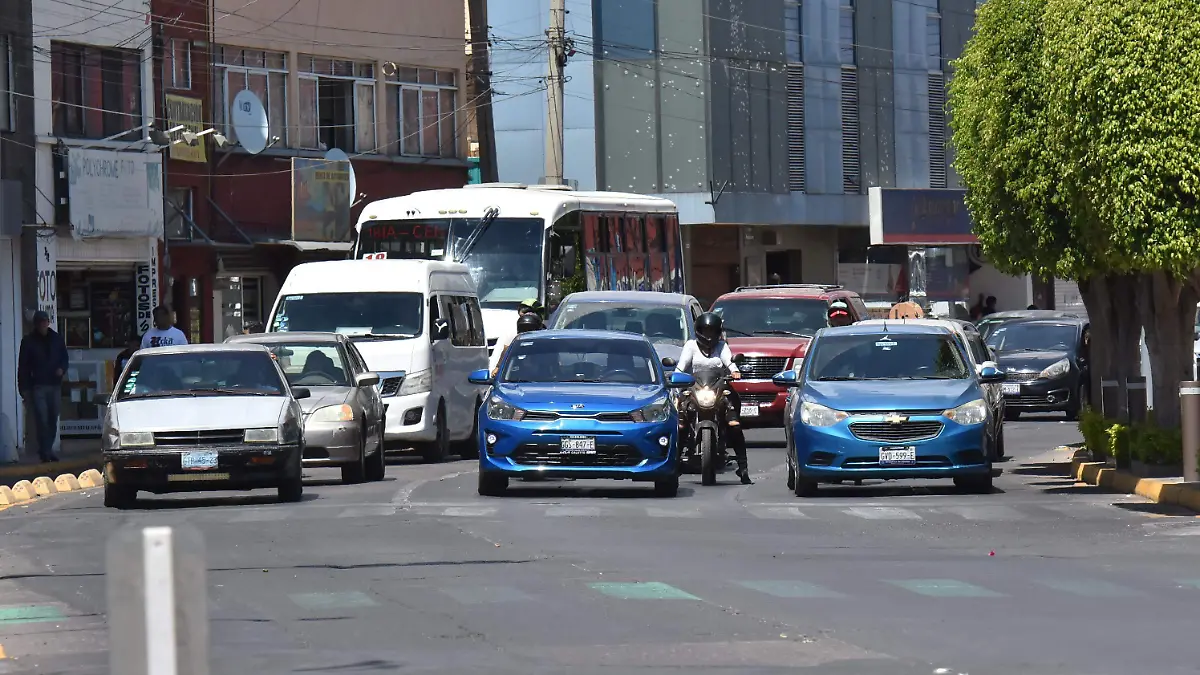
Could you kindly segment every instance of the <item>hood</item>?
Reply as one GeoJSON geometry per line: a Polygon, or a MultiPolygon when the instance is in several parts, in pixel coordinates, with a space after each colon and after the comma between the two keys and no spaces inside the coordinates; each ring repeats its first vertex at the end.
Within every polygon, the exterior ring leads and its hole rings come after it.
{"type": "Polygon", "coordinates": [[[385,373],[404,371],[411,373],[419,371],[429,367],[426,363],[413,364],[413,355],[418,345],[426,344],[428,339],[425,334],[416,338],[393,340],[355,340],[354,344],[362,355],[368,367],[372,372],[385,373]]]}
{"type": "Polygon", "coordinates": [[[682,347],[671,343],[659,343],[653,345],[660,361],[663,359],[670,358],[676,361],[678,361],[682,351],[682,347]]]}
{"type": "Polygon", "coordinates": [[[887,412],[899,410],[942,410],[954,408],[982,396],[974,379],[956,380],[880,380],[821,382],[809,380],[805,385],[803,395],[805,399],[843,411],[872,411],[887,412]]]}
{"type": "Polygon", "coordinates": [[[807,338],[783,337],[774,336],[770,337],[746,337],[728,337],[727,342],[733,354],[742,354],[749,356],[800,357],[805,355],[811,340],[807,338]]]}
{"type": "Polygon", "coordinates": [[[664,394],[662,385],[603,384],[589,383],[574,384],[564,383],[549,383],[545,384],[498,384],[498,391],[506,400],[518,406],[539,411],[552,411],[582,414],[592,412],[619,412],[633,410],[652,402],[664,394]],[[572,405],[582,405],[582,408],[573,408],[572,405]]]}
{"type": "Polygon", "coordinates": [[[1002,370],[1031,370],[1040,371],[1046,367],[1069,356],[1067,352],[1059,350],[1046,350],[1042,351],[1021,351],[1001,352],[997,354],[997,363],[1002,370]]]}
{"type": "Polygon", "coordinates": [[[307,415],[320,408],[345,403],[352,389],[345,387],[334,387],[323,386],[319,387],[307,387],[311,393],[310,397],[299,401],[303,413],[307,415]]]}
{"type": "Polygon", "coordinates": [[[279,424],[291,399],[283,396],[244,396],[221,395],[175,398],[162,398],[120,401],[111,408],[118,429],[125,432],[142,431],[160,432],[167,431],[191,431],[217,429],[235,429],[275,427],[279,424]]]}

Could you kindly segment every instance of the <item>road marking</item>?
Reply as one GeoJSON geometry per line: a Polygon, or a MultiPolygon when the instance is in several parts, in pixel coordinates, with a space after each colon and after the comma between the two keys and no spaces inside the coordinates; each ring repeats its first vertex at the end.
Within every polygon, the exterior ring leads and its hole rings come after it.
{"type": "Polygon", "coordinates": [[[748,510],[754,517],[762,519],[805,519],[810,518],[794,506],[773,506],[771,507],[747,507],[748,510]]]}
{"type": "Polygon", "coordinates": [[[545,516],[550,517],[592,517],[600,515],[600,509],[593,507],[583,507],[557,506],[548,508],[545,510],[545,516]]]}
{"type": "Polygon", "coordinates": [[[922,520],[920,516],[910,510],[896,507],[853,507],[843,511],[844,513],[866,519],[877,520],[922,520]]]}
{"type": "Polygon", "coordinates": [[[287,518],[289,514],[288,510],[279,508],[265,509],[261,509],[248,510],[238,514],[231,518],[229,522],[236,522],[240,523],[251,522],[263,522],[278,521],[287,518]]]}
{"type": "Polygon", "coordinates": [[[843,594],[809,583],[798,581],[737,581],[736,584],[757,591],[780,598],[844,598],[843,594]]]}
{"type": "Polygon", "coordinates": [[[503,586],[484,586],[482,587],[459,587],[438,589],[443,593],[450,596],[460,603],[466,605],[489,604],[522,601],[532,601],[533,597],[515,588],[503,586]]]}
{"type": "Polygon", "coordinates": [[[376,602],[361,592],[353,591],[349,592],[334,592],[290,594],[289,598],[297,605],[305,609],[314,610],[346,609],[372,607],[379,606],[376,602]]]}
{"type": "Polygon", "coordinates": [[[1011,521],[1024,519],[1024,515],[1011,507],[1000,505],[988,505],[986,506],[969,506],[945,507],[944,510],[968,520],[979,521],[1011,521]]]}
{"type": "Polygon", "coordinates": [[[608,582],[588,583],[590,588],[606,595],[622,599],[641,600],[659,600],[674,599],[701,600],[699,598],[667,584],[659,582],[634,582],[630,583],[608,582]]]}
{"type": "Polygon", "coordinates": [[[441,515],[445,516],[460,517],[484,517],[493,515],[498,511],[497,507],[448,507],[443,510],[441,515]]]}
{"type": "Polygon", "coordinates": [[[646,512],[649,517],[662,518],[699,518],[701,514],[698,509],[665,508],[659,507],[646,507],[646,512]]]}
{"type": "Polygon", "coordinates": [[[1002,594],[968,583],[952,579],[909,579],[907,580],[886,580],[887,582],[918,594],[933,597],[1003,597],[1002,594]]]}
{"type": "Polygon", "coordinates": [[[439,476],[435,476],[413,480],[401,487],[394,495],[391,501],[394,504],[401,506],[407,505],[410,501],[412,493],[418,488],[427,483],[439,481],[449,480],[468,473],[473,473],[478,470],[474,468],[469,470],[459,471],[439,476]]]}
{"type": "Polygon", "coordinates": [[[0,607],[0,625],[13,625],[33,623],[63,621],[65,617],[60,608],[52,605],[18,605],[0,607]]]}
{"type": "Polygon", "coordinates": [[[1195,589],[1200,589],[1200,579],[1183,579],[1179,580],[1176,580],[1178,584],[1195,589]]]}
{"type": "Polygon", "coordinates": [[[1041,580],[1037,582],[1052,589],[1087,597],[1125,597],[1137,595],[1136,591],[1101,580],[1081,579],[1055,579],[1051,580],[1041,580]]]}
{"type": "Polygon", "coordinates": [[[363,505],[348,508],[340,512],[337,517],[340,518],[345,518],[385,516],[393,516],[397,511],[397,507],[392,505],[363,505]]]}

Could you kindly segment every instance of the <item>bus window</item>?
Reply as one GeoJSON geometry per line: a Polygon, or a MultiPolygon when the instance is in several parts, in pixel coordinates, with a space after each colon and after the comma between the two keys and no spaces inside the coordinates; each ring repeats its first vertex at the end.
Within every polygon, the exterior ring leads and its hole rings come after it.
{"type": "Polygon", "coordinates": [[[549,269],[552,280],[560,282],[560,288],[563,295],[587,289],[581,262],[583,234],[582,220],[593,216],[583,216],[578,212],[569,212],[559,219],[547,233],[547,249],[549,257],[549,269]]]}

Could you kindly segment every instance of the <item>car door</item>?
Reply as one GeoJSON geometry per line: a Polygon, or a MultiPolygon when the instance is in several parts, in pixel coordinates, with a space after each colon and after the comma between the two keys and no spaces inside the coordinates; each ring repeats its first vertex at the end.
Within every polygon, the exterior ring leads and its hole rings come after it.
{"type": "MultiPolygon", "coordinates": [[[[994,362],[994,358],[990,350],[983,341],[981,335],[976,331],[964,331],[964,336],[971,354],[973,365],[977,373],[982,365],[987,362],[994,362]]],[[[981,383],[981,388],[984,393],[986,401],[999,425],[1003,419],[1004,401],[1001,383],[981,383]]]]}
{"type": "MultiPolygon", "coordinates": [[[[382,434],[384,422],[384,407],[378,385],[361,387],[354,385],[354,397],[364,415],[368,446],[375,444],[376,440],[382,438],[382,434]]],[[[369,372],[364,359],[352,342],[346,340],[341,342],[345,360],[350,370],[352,384],[358,375],[369,372]]]]}

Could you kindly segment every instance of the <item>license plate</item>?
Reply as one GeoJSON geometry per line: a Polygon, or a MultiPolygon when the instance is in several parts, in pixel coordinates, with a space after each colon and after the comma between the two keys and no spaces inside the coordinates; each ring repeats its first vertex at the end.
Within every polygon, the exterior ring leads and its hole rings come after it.
{"type": "Polygon", "coordinates": [[[879,453],[879,465],[912,465],[916,464],[916,448],[912,446],[902,446],[900,447],[881,447],[879,453]]]}
{"type": "Polygon", "coordinates": [[[759,416],[759,407],[754,404],[743,404],[740,408],[740,416],[745,417],[755,417],[759,416]]]}
{"type": "Polygon", "coordinates": [[[1019,395],[1021,385],[1018,383],[1002,383],[1002,393],[1006,395],[1019,395]]]}
{"type": "Polygon", "coordinates": [[[563,454],[596,454],[596,445],[595,438],[591,437],[563,437],[560,442],[560,452],[563,454]]]}
{"type": "Polygon", "coordinates": [[[215,468],[218,464],[218,453],[214,451],[203,451],[199,452],[185,452],[182,456],[181,463],[182,469],[201,470],[215,468]]]}

